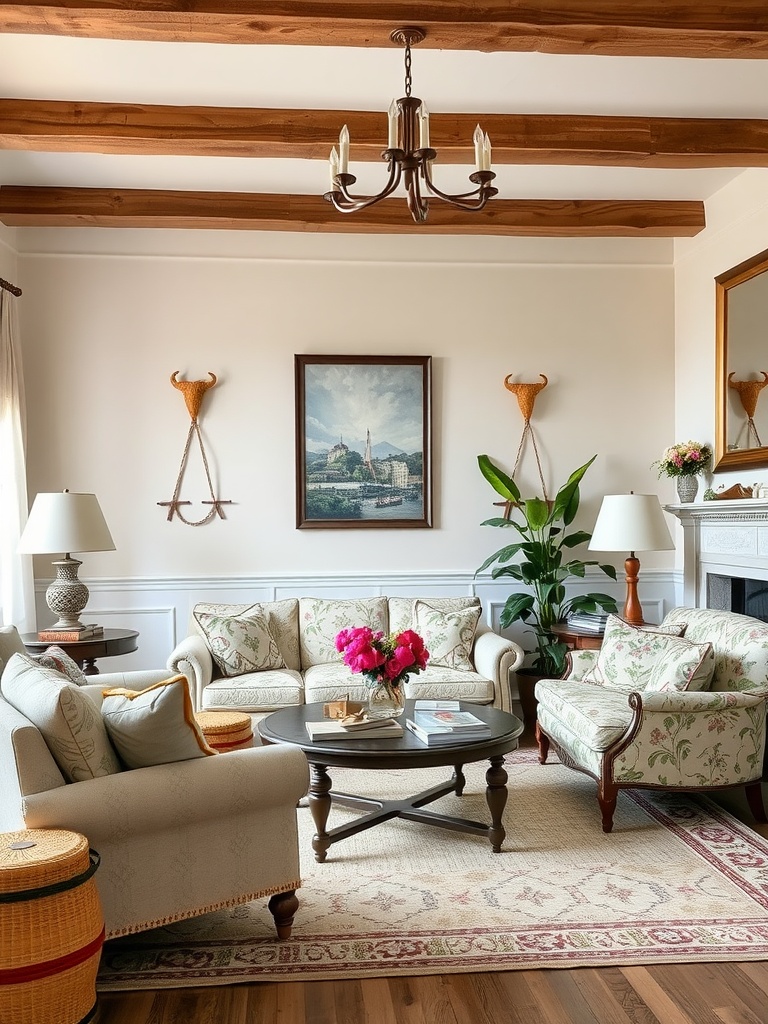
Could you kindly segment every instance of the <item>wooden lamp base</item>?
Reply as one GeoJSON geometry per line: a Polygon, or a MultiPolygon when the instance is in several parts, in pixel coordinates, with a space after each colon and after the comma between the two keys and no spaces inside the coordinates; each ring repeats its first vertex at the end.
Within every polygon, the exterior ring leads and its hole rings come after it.
{"type": "Polygon", "coordinates": [[[627,593],[623,613],[624,620],[631,625],[640,626],[644,624],[642,608],[638,596],[637,587],[639,576],[640,562],[633,552],[625,560],[625,570],[627,593]]]}

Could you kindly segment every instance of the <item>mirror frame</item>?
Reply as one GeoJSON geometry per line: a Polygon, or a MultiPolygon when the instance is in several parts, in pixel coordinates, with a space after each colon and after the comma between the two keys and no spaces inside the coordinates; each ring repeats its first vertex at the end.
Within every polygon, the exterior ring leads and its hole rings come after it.
{"type": "Polygon", "coordinates": [[[728,294],[731,289],[768,270],[768,250],[764,250],[715,278],[716,292],[716,301],[715,418],[715,461],[712,472],[722,471],[746,467],[768,467],[768,446],[732,451],[727,451],[728,343],[727,320],[728,316],[728,294]]]}

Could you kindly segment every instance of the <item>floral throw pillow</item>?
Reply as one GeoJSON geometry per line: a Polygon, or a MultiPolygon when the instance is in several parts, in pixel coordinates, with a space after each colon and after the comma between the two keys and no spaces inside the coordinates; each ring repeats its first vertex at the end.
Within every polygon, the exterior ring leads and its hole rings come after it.
{"type": "Polygon", "coordinates": [[[453,612],[445,612],[417,599],[414,603],[414,629],[422,638],[429,655],[429,665],[446,667],[457,670],[475,671],[470,657],[481,610],[480,606],[453,612]]]}
{"type": "Polygon", "coordinates": [[[39,664],[58,672],[75,685],[88,685],[88,679],[76,663],[60,646],[52,645],[40,654],[31,654],[30,657],[39,664]]]}
{"type": "Polygon", "coordinates": [[[213,658],[224,676],[232,677],[251,672],[285,668],[285,663],[271,631],[266,616],[255,611],[247,615],[227,615],[195,610],[193,614],[204,636],[213,658]]]}
{"type": "Polygon", "coordinates": [[[675,643],[670,643],[664,657],[657,662],[650,675],[645,688],[648,691],[666,691],[705,690],[709,688],[714,674],[715,662],[714,650],[711,643],[695,643],[683,639],[671,638],[675,643]]]}
{"type": "Polygon", "coordinates": [[[594,668],[584,677],[584,681],[627,690],[645,690],[658,661],[663,661],[676,647],[671,642],[680,640],[680,635],[685,629],[685,624],[676,624],[672,627],[654,628],[632,626],[616,616],[608,616],[603,642],[594,668]]]}

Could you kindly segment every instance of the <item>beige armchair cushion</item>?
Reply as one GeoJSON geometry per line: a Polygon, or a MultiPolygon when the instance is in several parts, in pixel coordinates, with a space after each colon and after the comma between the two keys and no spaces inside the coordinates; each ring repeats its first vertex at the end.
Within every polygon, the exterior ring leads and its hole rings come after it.
{"type": "Polygon", "coordinates": [[[12,654],[0,678],[0,688],[5,699],[38,728],[65,779],[70,783],[109,775],[120,772],[120,765],[97,707],[86,693],[66,680],[59,672],[39,664],[27,654],[12,654]]]}

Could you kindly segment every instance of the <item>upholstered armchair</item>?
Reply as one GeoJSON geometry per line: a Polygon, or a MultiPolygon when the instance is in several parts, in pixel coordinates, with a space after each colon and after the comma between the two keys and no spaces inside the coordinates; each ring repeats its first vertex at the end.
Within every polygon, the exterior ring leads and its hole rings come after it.
{"type": "MultiPolygon", "coordinates": [[[[36,724],[0,695],[0,831],[34,828],[68,829],[84,834],[102,859],[95,877],[103,906],[107,938],[128,934],[251,900],[267,900],[280,937],[288,936],[298,901],[294,893],[300,883],[296,805],[308,788],[308,766],[301,751],[278,745],[251,748],[117,772],[68,782],[36,724]]],[[[104,687],[146,687],[169,672],[100,674],[97,684],[76,687],[89,698],[98,717],[104,687]]],[[[0,630],[0,672],[23,647],[14,629],[0,630]]]]}
{"type": "Polygon", "coordinates": [[[768,624],[746,616],[710,609],[676,608],[667,615],[661,625],[645,631],[611,618],[601,650],[572,652],[564,679],[542,680],[536,685],[539,761],[545,765],[551,744],[564,764],[594,777],[597,783],[603,830],[610,833],[620,788],[704,791],[744,786],[751,811],[758,821],[766,821],[761,785],[766,743],[766,700],[768,696],[768,624]]]}

